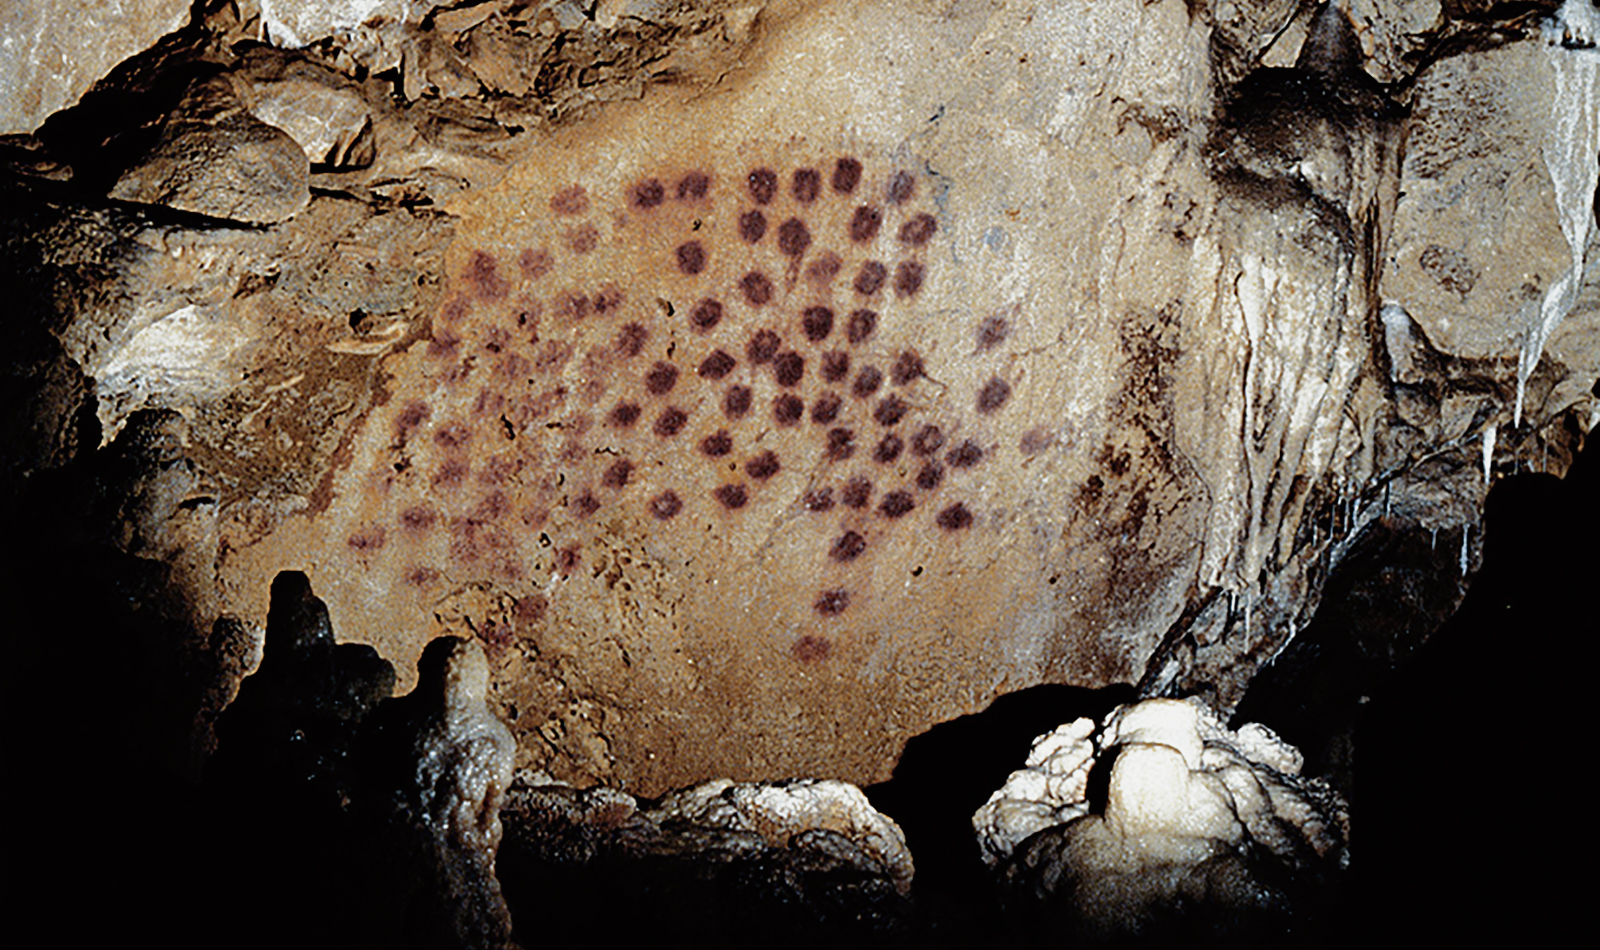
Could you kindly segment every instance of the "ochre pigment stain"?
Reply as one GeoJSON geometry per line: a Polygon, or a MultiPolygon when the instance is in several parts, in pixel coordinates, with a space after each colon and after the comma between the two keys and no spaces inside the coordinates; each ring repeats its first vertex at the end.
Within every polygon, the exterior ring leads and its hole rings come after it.
{"type": "MultiPolygon", "coordinates": [[[[341,551],[364,571],[385,567],[413,587],[486,581],[520,592],[600,566],[589,550],[598,531],[623,519],[688,546],[750,530],[812,554],[813,565],[784,563],[785,579],[816,631],[796,636],[787,655],[809,666],[839,655],[833,640],[873,593],[873,559],[895,535],[921,534],[944,546],[962,540],[986,517],[973,494],[996,443],[987,426],[1010,406],[1013,382],[998,362],[977,373],[943,373],[916,332],[930,320],[951,320],[927,294],[943,258],[935,256],[942,230],[933,181],[907,168],[877,167],[852,154],[835,154],[787,164],[761,160],[738,167],[646,169],[609,195],[577,182],[560,182],[530,201],[526,243],[462,253],[427,341],[405,357],[424,380],[377,410],[387,444],[367,478],[370,490],[341,551]]],[[[976,346],[936,356],[971,361],[1002,345],[1011,331],[1006,316],[988,316],[960,329],[976,346]]]]}

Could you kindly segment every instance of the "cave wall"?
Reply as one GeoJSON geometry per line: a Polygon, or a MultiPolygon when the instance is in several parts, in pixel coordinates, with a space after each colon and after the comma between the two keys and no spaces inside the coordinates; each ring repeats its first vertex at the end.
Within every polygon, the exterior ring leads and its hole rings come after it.
{"type": "MultiPolygon", "coordinates": [[[[220,616],[258,642],[276,572],[306,571],[342,639],[372,644],[407,677],[425,643],[445,632],[478,638],[491,658],[491,701],[519,739],[519,766],[653,794],[711,776],[886,778],[906,738],[1034,683],[1137,684],[1145,695],[1200,695],[1225,712],[1310,620],[1330,572],[1373,530],[1451,545],[1455,599],[1478,562],[1486,487],[1511,471],[1564,471],[1596,420],[1600,279],[1595,269],[1592,7],[1545,4],[1212,5],[1154,4],[573,4],[197,6],[193,22],[117,68],[69,110],[67,91],[9,122],[6,250],[25,305],[8,354],[7,491],[21,499],[85,476],[106,504],[86,509],[91,544],[159,572],[172,647],[200,682],[195,745],[249,663],[250,647],[207,639],[220,616]]],[[[12,56],[13,83],[69,88],[65,82],[12,56]]]]}

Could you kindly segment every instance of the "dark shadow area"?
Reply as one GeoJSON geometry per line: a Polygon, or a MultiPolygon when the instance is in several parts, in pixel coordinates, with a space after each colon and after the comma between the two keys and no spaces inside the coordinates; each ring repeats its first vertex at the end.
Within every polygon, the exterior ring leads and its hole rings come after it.
{"type": "Polygon", "coordinates": [[[914,894],[918,910],[917,937],[920,946],[969,946],[998,935],[1004,929],[971,824],[971,816],[1003,784],[1012,771],[1023,767],[1034,738],[1083,716],[1099,722],[1114,706],[1135,700],[1132,686],[1114,686],[1099,690],[1044,684],[1002,696],[982,712],[942,723],[909,741],[891,780],[864,789],[874,807],[893,818],[905,833],[916,867],[914,894]]]}
{"type": "Polygon", "coordinates": [[[1356,730],[1349,926],[1357,937],[1381,934],[1394,941],[1426,937],[1430,943],[1513,932],[1530,945],[1556,941],[1561,923],[1585,905],[1578,891],[1587,879],[1561,859],[1586,852],[1592,837],[1585,818],[1589,783],[1581,769],[1589,758],[1586,709],[1592,693],[1589,671],[1597,622],[1593,602],[1600,579],[1600,475],[1592,440],[1563,479],[1537,474],[1513,476],[1498,483],[1487,498],[1484,564],[1459,610],[1364,705],[1356,730]]]}

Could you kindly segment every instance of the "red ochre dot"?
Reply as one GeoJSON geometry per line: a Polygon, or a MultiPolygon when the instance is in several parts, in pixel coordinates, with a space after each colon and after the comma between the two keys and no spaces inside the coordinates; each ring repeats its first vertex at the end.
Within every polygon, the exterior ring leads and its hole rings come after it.
{"type": "Polygon", "coordinates": [[[791,192],[796,200],[803,204],[809,204],[815,201],[821,190],[821,174],[814,168],[803,168],[795,171],[792,179],[791,192]]]}
{"type": "Polygon", "coordinates": [[[454,449],[463,447],[470,439],[472,435],[471,429],[462,422],[451,422],[435,430],[434,439],[439,445],[447,449],[454,449]]]}
{"type": "Polygon", "coordinates": [[[536,280],[548,273],[553,267],[553,257],[547,249],[525,249],[520,252],[518,262],[525,279],[536,280]]]}
{"type": "Polygon", "coordinates": [[[780,386],[787,387],[793,387],[799,384],[803,377],[805,361],[799,354],[793,351],[784,351],[776,355],[773,359],[775,377],[780,386]]]}
{"type": "Polygon", "coordinates": [[[834,322],[834,313],[831,309],[821,306],[813,306],[805,309],[802,313],[802,327],[804,334],[808,340],[814,343],[823,341],[831,332],[834,322]]]}
{"type": "Polygon", "coordinates": [[[771,202],[775,196],[778,188],[778,178],[775,172],[768,168],[762,167],[751,171],[746,178],[751,197],[758,204],[765,205],[771,202]]]}
{"type": "Polygon", "coordinates": [[[476,296],[482,299],[497,299],[504,296],[509,288],[507,282],[499,276],[497,261],[493,256],[483,251],[473,251],[466,272],[466,276],[476,296]]]}
{"type": "Polygon", "coordinates": [[[624,357],[631,358],[637,356],[643,349],[648,340],[649,334],[645,327],[637,322],[633,322],[625,325],[619,329],[616,345],[617,352],[624,357]]]}
{"type": "Polygon", "coordinates": [[[677,187],[677,198],[681,201],[697,200],[705,197],[708,193],[710,185],[709,175],[695,170],[686,174],[679,180],[677,187]]]}
{"type": "Polygon", "coordinates": [[[767,219],[761,211],[752,209],[741,214],[738,225],[740,237],[747,243],[753,244],[759,242],[765,234],[767,229],[767,219]]]}
{"type": "Polygon", "coordinates": [[[585,213],[589,208],[589,199],[584,188],[578,185],[574,185],[556,193],[550,200],[549,207],[555,214],[566,216],[571,216],[585,213]]]}
{"type": "Polygon", "coordinates": [[[564,239],[569,249],[578,254],[587,254],[595,250],[599,242],[599,234],[596,228],[589,224],[582,224],[565,232],[564,239]]]}
{"type": "Polygon", "coordinates": [[[914,351],[907,350],[900,353],[891,369],[891,379],[896,386],[904,386],[916,379],[925,375],[925,367],[921,356],[914,351]]]}
{"type": "Polygon", "coordinates": [[[472,519],[482,522],[498,520],[510,511],[510,503],[505,494],[499,490],[495,490],[486,495],[472,513],[472,519]]]}
{"type": "Polygon", "coordinates": [[[630,200],[634,207],[644,210],[653,209],[661,205],[665,197],[665,189],[659,179],[649,178],[634,185],[630,191],[630,200]]]}
{"type": "Polygon", "coordinates": [[[814,664],[826,661],[831,655],[832,645],[830,641],[825,638],[809,634],[800,637],[791,648],[791,655],[795,661],[805,664],[814,664]]]}
{"type": "Polygon", "coordinates": [[[740,281],[740,289],[747,303],[753,306],[763,306],[771,301],[774,294],[774,287],[769,278],[759,271],[750,271],[740,281]]]}
{"type": "Polygon", "coordinates": [[[973,516],[963,503],[957,502],[947,507],[940,512],[936,520],[939,526],[947,530],[960,530],[969,527],[973,521],[973,516]]]}
{"type": "Polygon", "coordinates": [[[975,331],[976,347],[979,352],[986,352],[1000,345],[1009,336],[1010,328],[1008,321],[1004,317],[997,315],[991,315],[982,320],[975,331]]]}
{"type": "Polygon", "coordinates": [[[752,407],[753,393],[750,388],[742,385],[735,385],[729,387],[724,396],[723,405],[724,414],[730,418],[740,418],[747,414],[752,407]]]}
{"type": "Polygon", "coordinates": [[[714,328],[721,320],[723,316],[723,306],[719,301],[713,298],[706,298],[699,301],[691,311],[690,316],[690,322],[699,332],[706,332],[714,328]]]}
{"type": "Polygon", "coordinates": [[[852,217],[849,227],[849,235],[852,242],[861,243],[870,241],[876,237],[882,225],[882,212],[875,207],[863,205],[857,208],[852,217]]]}
{"type": "Polygon", "coordinates": [[[682,502],[678,495],[672,490],[666,490],[653,497],[649,503],[649,508],[652,515],[659,520],[667,520],[677,515],[682,509],[682,502]]]}
{"type": "Polygon", "coordinates": [[[866,261],[860,266],[853,285],[856,292],[864,296],[870,296],[875,294],[881,289],[887,278],[887,269],[882,263],[875,261],[866,261]]]}
{"type": "Polygon", "coordinates": [[[923,265],[915,261],[903,261],[897,267],[895,277],[895,292],[898,297],[908,297],[914,295],[920,290],[923,283],[925,272],[923,265]]]}
{"type": "Polygon", "coordinates": [[[415,429],[428,419],[431,414],[430,408],[424,403],[414,399],[406,405],[396,417],[395,426],[397,434],[404,435],[415,429]]]}
{"type": "Polygon", "coordinates": [[[898,241],[914,246],[924,246],[937,230],[937,222],[930,214],[920,213],[903,223],[898,233],[898,241]]]}
{"type": "Polygon", "coordinates": [[[590,491],[586,490],[572,503],[580,517],[589,517],[599,510],[601,503],[590,491]]]}
{"type": "Polygon", "coordinates": [[[825,392],[814,401],[811,408],[811,421],[816,424],[830,424],[839,416],[843,403],[842,398],[835,392],[825,392]]]}
{"type": "Polygon", "coordinates": [[[579,545],[573,544],[557,550],[555,554],[554,565],[557,572],[564,576],[568,576],[575,571],[581,559],[581,549],[579,545]]]}
{"type": "Polygon", "coordinates": [[[825,512],[831,510],[834,506],[833,490],[829,488],[809,490],[803,497],[803,505],[809,512],[825,512]]]}
{"type": "Polygon", "coordinates": [[[747,474],[758,480],[766,480],[777,474],[781,469],[781,464],[777,454],[769,449],[746,461],[744,467],[747,474]]]}
{"type": "Polygon", "coordinates": [[[888,181],[886,190],[888,199],[894,204],[904,204],[914,197],[916,187],[915,178],[908,172],[903,170],[895,173],[888,181]]]}
{"type": "Polygon", "coordinates": [[[833,461],[841,461],[849,458],[854,454],[855,448],[853,430],[841,427],[832,429],[828,433],[828,440],[825,452],[826,457],[833,461]]]}
{"type": "Polygon", "coordinates": [[[863,399],[870,397],[878,391],[883,382],[883,373],[874,366],[866,366],[858,371],[852,386],[852,391],[856,398],[863,399]]]}
{"type": "Polygon", "coordinates": [[[814,603],[814,608],[816,612],[824,616],[836,616],[844,612],[850,604],[850,596],[847,591],[840,589],[821,591],[814,603]]]}
{"type": "Polygon", "coordinates": [[[938,426],[929,424],[919,428],[912,438],[912,448],[915,453],[923,456],[930,455],[939,450],[944,444],[946,440],[942,431],[938,426]]]}
{"type": "Polygon", "coordinates": [[[726,429],[720,429],[705,437],[700,444],[700,451],[709,457],[716,458],[726,456],[732,451],[733,441],[726,429]]]}
{"type": "Polygon", "coordinates": [[[707,261],[707,254],[702,244],[697,241],[689,241],[678,246],[676,250],[677,266],[682,273],[693,276],[701,273],[705,268],[707,261]]]}
{"type": "Polygon", "coordinates": [[[423,532],[433,527],[437,520],[437,514],[430,508],[424,505],[416,505],[406,509],[400,513],[400,523],[407,531],[416,532],[423,532]]]}
{"type": "Polygon", "coordinates": [[[624,301],[625,296],[621,290],[614,285],[606,285],[593,297],[593,307],[596,313],[603,315],[616,311],[624,301]]]}
{"type": "Polygon", "coordinates": [[[872,336],[876,329],[877,315],[873,310],[861,309],[852,312],[847,323],[847,338],[852,345],[858,345],[864,342],[872,336]]]}
{"type": "Polygon", "coordinates": [[[946,460],[953,468],[969,468],[977,464],[983,458],[983,451],[973,440],[965,440],[958,446],[947,453],[946,460]]]}
{"type": "Polygon", "coordinates": [[[558,296],[554,304],[557,315],[569,321],[581,321],[587,316],[590,303],[587,295],[572,290],[558,296]]]}
{"type": "Polygon", "coordinates": [[[937,488],[942,481],[944,474],[944,467],[936,461],[930,461],[924,465],[917,477],[917,486],[926,491],[932,491],[937,488]]]}
{"type": "Polygon", "coordinates": [[[744,507],[748,500],[748,495],[744,486],[740,484],[725,484],[714,490],[713,494],[717,501],[727,509],[736,510],[744,507]]]}
{"type": "Polygon", "coordinates": [[[846,481],[842,487],[840,495],[841,502],[848,507],[855,509],[862,509],[869,503],[873,488],[872,483],[864,477],[856,476],[846,481]]]}
{"type": "Polygon", "coordinates": [[[653,427],[654,434],[663,438],[675,436],[682,430],[688,419],[687,413],[676,407],[669,407],[658,416],[653,427]]]}
{"type": "Polygon", "coordinates": [[[453,358],[457,352],[461,339],[457,334],[448,329],[436,330],[435,334],[428,347],[428,356],[436,358],[453,358]]]}
{"type": "Polygon", "coordinates": [[[1011,393],[1011,385],[998,377],[992,377],[982,388],[977,395],[975,402],[977,410],[981,413],[990,414],[1000,409],[1009,400],[1011,393]]]}
{"type": "Polygon", "coordinates": [[[792,394],[782,394],[774,399],[773,406],[773,418],[781,426],[791,426],[798,423],[804,414],[804,401],[799,397],[792,394]]]}
{"type": "Polygon", "coordinates": [[[812,240],[809,230],[802,220],[790,217],[778,227],[778,247],[781,253],[790,257],[799,257],[810,247],[812,240]]]}
{"type": "Polygon", "coordinates": [[[885,464],[891,463],[898,459],[904,448],[903,440],[891,432],[881,440],[874,451],[874,458],[877,462],[885,464]]]}
{"type": "Polygon", "coordinates": [[[653,395],[661,396],[671,391],[677,383],[679,372],[678,367],[663,361],[657,361],[646,374],[645,379],[647,391],[653,395]]]}
{"type": "Polygon", "coordinates": [[[364,553],[381,549],[386,541],[386,533],[383,526],[365,526],[347,537],[347,545],[356,552],[364,553]]]}
{"type": "Polygon", "coordinates": [[[698,367],[697,374],[702,378],[712,380],[719,380],[727,376],[737,365],[737,360],[724,350],[718,349],[707,356],[698,367]]]}
{"type": "Polygon", "coordinates": [[[777,333],[769,329],[763,329],[756,332],[748,342],[746,350],[747,356],[752,363],[761,364],[771,361],[777,353],[781,345],[781,340],[777,333]]]}
{"type": "Polygon", "coordinates": [[[864,552],[867,546],[866,538],[854,531],[847,531],[835,540],[830,551],[830,557],[834,560],[842,563],[854,560],[864,552]]]}
{"type": "Polygon", "coordinates": [[[625,428],[631,426],[636,423],[642,411],[638,405],[632,403],[624,402],[615,406],[609,414],[609,422],[614,426],[625,428]]]}
{"type": "Polygon", "coordinates": [[[470,474],[470,465],[463,459],[449,459],[437,471],[433,479],[433,486],[449,489],[453,489],[459,486],[470,474]]]}
{"type": "Polygon", "coordinates": [[[826,250],[817,255],[807,266],[805,271],[807,278],[817,285],[824,287],[834,279],[842,268],[844,262],[835,254],[826,250]]]}
{"type": "Polygon", "coordinates": [[[615,462],[607,468],[602,477],[602,485],[607,488],[618,489],[624,488],[628,483],[634,468],[634,464],[630,460],[622,459],[615,462]]]}
{"type": "Polygon", "coordinates": [[[425,586],[437,580],[442,575],[436,568],[421,566],[415,566],[408,571],[405,576],[406,583],[417,587],[425,586]]]}
{"type": "Polygon", "coordinates": [[[850,367],[850,358],[848,353],[841,351],[830,351],[823,354],[821,362],[820,373],[827,382],[839,382],[848,376],[850,367]]]}
{"type": "Polygon", "coordinates": [[[883,498],[878,509],[880,513],[890,518],[899,518],[910,512],[916,505],[910,493],[902,490],[888,492],[883,498]]]}
{"type": "Polygon", "coordinates": [[[843,157],[836,161],[831,181],[832,188],[837,194],[852,194],[860,182],[863,169],[861,162],[851,157],[843,157]]]}

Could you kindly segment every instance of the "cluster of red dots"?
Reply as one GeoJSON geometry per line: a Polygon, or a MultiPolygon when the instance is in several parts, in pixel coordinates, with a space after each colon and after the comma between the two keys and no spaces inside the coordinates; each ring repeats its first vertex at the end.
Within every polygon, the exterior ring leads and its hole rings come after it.
{"type": "MultiPolygon", "coordinates": [[[[516,257],[517,287],[488,252],[474,252],[460,276],[464,291],[441,311],[429,349],[447,381],[482,381],[466,418],[435,419],[420,400],[398,407],[393,424],[400,444],[428,428],[437,464],[427,478],[431,493],[447,496],[474,477],[485,491],[475,504],[448,517],[422,501],[400,515],[402,531],[425,532],[446,519],[459,537],[451,558],[514,560],[516,544],[506,525],[517,520],[537,530],[550,507],[524,497],[537,464],[508,445],[529,430],[563,443],[558,453],[566,509],[581,520],[649,482],[639,500],[651,519],[667,524],[699,509],[734,516],[757,503],[787,466],[808,473],[809,486],[792,502],[811,515],[835,518],[826,556],[836,566],[869,556],[879,533],[916,515],[945,532],[965,532],[977,518],[964,501],[948,497],[956,481],[983,462],[991,450],[947,419],[933,417],[925,358],[913,347],[887,345],[885,330],[913,320],[930,277],[929,251],[941,225],[918,199],[926,183],[904,169],[872,182],[860,160],[846,155],[825,166],[748,168],[727,183],[704,171],[638,179],[624,189],[623,210],[647,229],[659,218],[664,235],[656,260],[637,264],[639,273],[671,274],[672,291],[602,282],[598,288],[531,294],[561,272],[557,254],[592,255],[608,242],[588,216],[594,203],[581,185],[562,188],[549,199],[554,245],[524,250],[516,257]],[[688,437],[688,454],[710,464],[715,485],[691,489],[655,460],[664,447],[688,437]],[[558,371],[581,356],[568,328],[581,326],[592,340],[601,320],[612,328],[580,358],[595,369],[591,392],[574,392],[558,371]],[[630,304],[630,299],[673,299],[666,314],[630,304]],[[652,348],[650,341],[670,336],[687,344],[652,348]],[[594,453],[590,435],[613,447],[602,457],[594,453]],[[496,318],[483,320],[473,310],[488,305],[496,318]],[[674,205],[696,213],[672,217],[674,205]]],[[[994,375],[971,392],[970,412],[986,417],[1005,409],[1013,393],[1007,380],[994,375]]],[[[852,604],[848,588],[828,585],[812,601],[816,615],[838,617],[852,604]]],[[[998,346],[1008,332],[1003,319],[990,318],[976,329],[979,352],[998,346]]],[[[577,547],[559,548],[557,571],[578,559],[577,547]]]]}

